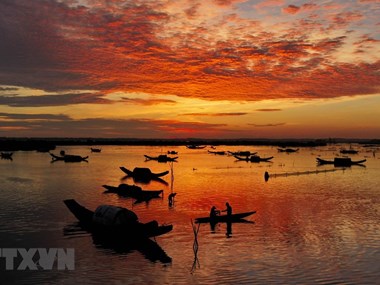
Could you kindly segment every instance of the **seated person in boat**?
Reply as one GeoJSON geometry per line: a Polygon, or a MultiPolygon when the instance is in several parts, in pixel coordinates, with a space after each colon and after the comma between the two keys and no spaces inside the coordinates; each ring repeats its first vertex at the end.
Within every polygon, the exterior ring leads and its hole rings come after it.
{"type": "Polygon", "coordinates": [[[210,211],[210,218],[213,218],[220,214],[220,211],[215,208],[217,207],[213,206],[212,207],[210,211]]]}

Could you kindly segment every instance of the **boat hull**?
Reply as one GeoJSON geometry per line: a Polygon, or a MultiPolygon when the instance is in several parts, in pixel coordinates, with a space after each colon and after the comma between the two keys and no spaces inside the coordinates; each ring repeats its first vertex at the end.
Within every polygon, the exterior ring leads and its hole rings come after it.
{"type": "Polygon", "coordinates": [[[234,222],[239,222],[243,219],[247,217],[256,213],[256,211],[250,211],[252,212],[237,213],[230,216],[226,215],[221,215],[213,217],[203,217],[197,218],[195,219],[195,223],[209,223],[234,222]]]}

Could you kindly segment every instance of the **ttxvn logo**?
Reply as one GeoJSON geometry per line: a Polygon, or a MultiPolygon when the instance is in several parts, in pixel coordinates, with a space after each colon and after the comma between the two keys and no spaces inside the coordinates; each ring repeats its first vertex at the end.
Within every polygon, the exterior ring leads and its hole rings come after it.
{"type": "Polygon", "coordinates": [[[22,248],[0,248],[0,270],[53,270],[53,268],[57,268],[59,270],[75,270],[75,250],[72,248],[65,249],[61,248],[32,248],[28,249],[22,248]]]}

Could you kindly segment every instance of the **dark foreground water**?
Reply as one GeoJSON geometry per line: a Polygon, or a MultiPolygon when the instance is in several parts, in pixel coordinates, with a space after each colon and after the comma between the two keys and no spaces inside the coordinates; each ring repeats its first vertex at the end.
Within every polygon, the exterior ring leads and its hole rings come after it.
{"type": "MultiPolygon", "coordinates": [[[[354,166],[340,170],[331,165],[316,167],[316,157],[331,158],[339,154],[340,145],[319,148],[304,148],[293,154],[279,153],[276,147],[230,147],[218,146],[216,150],[255,150],[262,156],[274,156],[273,163],[249,163],[235,160],[233,156],[220,156],[209,154],[206,150],[191,150],[181,147],[104,146],[101,153],[91,153],[88,146],[57,148],[56,153],[63,149],[72,154],[89,155],[88,163],[51,162],[49,154],[34,152],[15,152],[12,161],[0,160],[1,205],[0,218],[0,248],[75,248],[75,270],[32,270],[6,270],[5,258],[0,256],[0,284],[44,284],[49,283],[72,284],[256,284],[376,284],[380,276],[380,153],[373,153],[373,149],[355,146],[361,153],[352,156],[353,160],[367,158],[366,167],[354,166]],[[93,211],[99,204],[111,204],[133,209],[143,223],[155,219],[160,223],[174,224],[173,231],[155,239],[171,261],[157,259],[131,245],[116,246],[100,244],[89,234],[79,229],[75,218],[61,201],[72,198],[93,211]],[[117,185],[122,182],[132,184],[133,180],[123,180],[124,174],[118,167],[149,167],[153,172],[172,171],[164,179],[168,185],[156,182],[141,186],[145,189],[164,189],[164,198],[134,205],[133,200],[119,197],[114,194],[103,194],[102,184],[117,185]],[[207,216],[213,204],[222,210],[226,201],[230,202],[234,212],[258,211],[247,219],[254,223],[232,223],[232,233],[228,238],[226,224],[218,224],[214,230],[207,223],[200,226],[198,236],[198,255],[193,252],[194,235],[191,220],[200,216],[207,216]],[[178,162],[174,164],[145,161],[143,154],[157,155],[170,150],[178,151],[178,162]],[[167,197],[171,191],[177,193],[174,206],[169,208],[167,197]],[[263,181],[265,170],[272,174],[268,182],[263,181]],[[273,176],[287,172],[287,176],[273,176]]],[[[15,259],[15,266],[21,262],[15,259]]]]}

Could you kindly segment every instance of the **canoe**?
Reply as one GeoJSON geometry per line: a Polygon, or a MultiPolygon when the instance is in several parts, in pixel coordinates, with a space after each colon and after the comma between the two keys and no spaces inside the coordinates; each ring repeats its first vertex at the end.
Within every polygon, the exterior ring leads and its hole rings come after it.
{"type": "Polygon", "coordinates": [[[76,162],[87,161],[88,157],[89,156],[84,157],[77,155],[66,155],[66,154],[61,156],[53,155],[55,154],[50,153],[53,162],[56,161],[72,162],[76,162]]]}
{"type": "Polygon", "coordinates": [[[195,223],[210,223],[229,222],[239,222],[246,217],[256,213],[256,211],[250,211],[252,212],[237,213],[230,216],[226,215],[219,215],[212,218],[208,217],[203,217],[197,218],[195,219],[195,223]]]}
{"type": "Polygon", "coordinates": [[[239,156],[248,156],[255,155],[258,153],[256,152],[244,151],[240,151],[234,152],[228,151],[228,153],[231,153],[229,154],[236,156],[234,155],[239,156]]]}
{"type": "Polygon", "coordinates": [[[341,152],[339,153],[346,154],[357,154],[359,151],[351,149],[343,149],[339,151],[341,152]]]}
{"type": "Polygon", "coordinates": [[[7,153],[9,152],[1,152],[1,159],[5,159],[12,160],[12,158],[13,152],[7,153]]]}
{"type": "Polygon", "coordinates": [[[319,165],[328,164],[332,164],[335,166],[343,166],[348,167],[352,165],[362,165],[362,163],[366,162],[366,159],[356,161],[352,161],[351,158],[345,157],[341,158],[337,157],[333,159],[335,160],[325,160],[320,158],[316,158],[317,162],[319,165]]]}
{"type": "Polygon", "coordinates": [[[142,188],[138,186],[134,185],[130,185],[123,183],[118,186],[102,185],[106,190],[105,193],[115,193],[121,196],[134,198],[140,200],[145,200],[149,198],[156,198],[160,197],[161,194],[163,194],[163,190],[142,190],[142,188]]]}
{"type": "Polygon", "coordinates": [[[150,177],[148,178],[157,177],[161,177],[166,175],[170,172],[169,171],[165,171],[160,173],[154,173],[148,168],[139,168],[137,167],[132,171],[124,167],[120,167],[121,170],[128,175],[132,177],[150,177]]]}
{"type": "Polygon", "coordinates": [[[155,160],[159,162],[167,162],[174,161],[179,157],[170,157],[166,155],[160,155],[155,157],[146,155],[143,156],[148,160],[155,160]]]}
{"type": "Polygon", "coordinates": [[[207,146],[203,145],[205,146],[197,145],[187,145],[186,147],[189,149],[203,149],[207,146]]]}
{"type": "Polygon", "coordinates": [[[280,152],[284,152],[289,153],[298,152],[299,149],[285,148],[286,149],[282,148],[278,148],[279,153],[280,152]]]}
{"type": "Polygon", "coordinates": [[[235,158],[241,161],[259,162],[267,162],[274,158],[272,157],[274,156],[268,157],[262,157],[255,155],[244,157],[234,155],[235,158]]]}
{"type": "Polygon", "coordinates": [[[208,150],[208,153],[218,155],[224,155],[227,153],[224,151],[212,151],[208,150]]]}
{"type": "Polygon", "coordinates": [[[168,233],[173,229],[173,225],[158,225],[157,221],[154,220],[147,223],[142,223],[138,221],[138,218],[134,212],[125,208],[107,205],[98,206],[94,212],[85,208],[73,199],[64,200],[65,204],[71,212],[79,221],[86,230],[95,234],[118,238],[124,238],[127,240],[138,240],[142,238],[147,238],[159,236],[168,233]]]}

